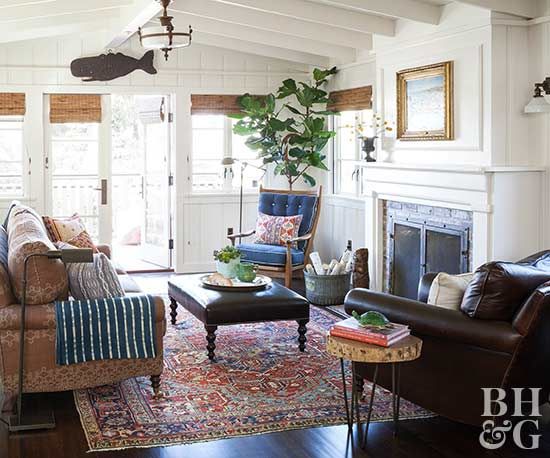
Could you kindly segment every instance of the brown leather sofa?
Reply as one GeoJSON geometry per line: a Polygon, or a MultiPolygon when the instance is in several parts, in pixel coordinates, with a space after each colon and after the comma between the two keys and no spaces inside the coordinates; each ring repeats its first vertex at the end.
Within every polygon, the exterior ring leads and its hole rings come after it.
{"type": "MultiPolygon", "coordinates": [[[[374,310],[382,313],[392,321],[410,325],[412,333],[423,340],[422,356],[417,360],[403,365],[401,371],[401,396],[437,414],[466,424],[480,425],[488,418],[482,417],[483,405],[482,387],[502,388],[510,392],[512,387],[541,387],[541,402],[547,402],[550,391],[550,282],[541,285],[524,301],[510,321],[495,321],[471,318],[462,312],[426,304],[430,286],[436,274],[430,273],[421,278],[417,301],[363,289],[352,290],[345,299],[345,309],[347,313],[374,310]]],[[[545,251],[522,260],[517,263],[550,271],[550,251],[545,251]]],[[[383,365],[379,370],[379,380],[382,387],[391,388],[391,369],[383,365]]],[[[372,380],[373,370],[372,365],[359,364],[357,369],[364,378],[372,380]]],[[[512,397],[508,396],[507,401],[512,405],[512,397]]]]}
{"type": "MultiPolygon", "coordinates": [[[[96,361],[65,366],[57,366],[55,360],[56,322],[53,301],[67,298],[67,278],[65,269],[61,261],[37,258],[35,263],[30,264],[29,286],[27,295],[28,303],[26,315],[24,392],[52,392],[92,387],[116,382],[136,376],[151,376],[153,388],[158,393],[161,374],[163,370],[163,338],[166,328],[164,303],[161,297],[155,297],[156,344],[158,352],[157,358],[96,361]]],[[[40,217],[29,208],[17,205],[9,214],[8,232],[0,225],[0,303],[0,407],[4,410],[11,409],[17,388],[20,318],[21,309],[18,298],[21,292],[21,262],[31,249],[45,251],[55,248],[48,238],[40,217]]],[[[120,272],[121,283],[127,293],[135,293],[139,291],[138,285],[126,273],[120,272]]],[[[108,247],[102,246],[101,250],[110,256],[108,247]]]]}

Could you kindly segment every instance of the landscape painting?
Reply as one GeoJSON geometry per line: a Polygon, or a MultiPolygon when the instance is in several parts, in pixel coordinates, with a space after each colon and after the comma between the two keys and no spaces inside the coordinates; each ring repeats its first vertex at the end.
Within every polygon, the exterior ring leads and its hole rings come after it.
{"type": "Polygon", "coordinates": [[[453,140],[452,85],[452,61],[439,64],[405,70],[397,73],[397,122],[398,126],[397,133],[397,138],[403,140],[453,140]]]}

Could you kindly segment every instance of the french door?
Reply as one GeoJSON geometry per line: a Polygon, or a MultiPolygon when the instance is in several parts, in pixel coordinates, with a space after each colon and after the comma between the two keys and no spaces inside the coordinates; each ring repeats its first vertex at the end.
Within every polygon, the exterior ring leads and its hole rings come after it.
{"type": "MultiPolygon", "coordinates": [[[[110,166],[108,136],[108,117],[104,116],[102,123],[77,123],[47,124],[46,130],[47,136],[45,157],[46,177],[46,190],[45,194],[46,212],[54,217],[68,217],[78,212],[92,238],[103,243],[111,243],[111,212],[109,191],[110,166]]],[[[108,111],[109,97],[103,96],[102,101],[103,112],[108,111]]]]}
{"type": "Polygon", "coordinates": [[[128,270],[152,270],[158,268],[170,268],[172,264],[171,247],[170,186],[170,154],[171,138],[169,116],[161,110],[170,106],[169,96],[105,95],[102,99],[102,122],[98,124],[51,124],[47,126],[46,177],[46,211],[53,216],[66,217],[78,212],[83,219],[92,238],[98,242],[112,244],[114,258],[128,270]]]}

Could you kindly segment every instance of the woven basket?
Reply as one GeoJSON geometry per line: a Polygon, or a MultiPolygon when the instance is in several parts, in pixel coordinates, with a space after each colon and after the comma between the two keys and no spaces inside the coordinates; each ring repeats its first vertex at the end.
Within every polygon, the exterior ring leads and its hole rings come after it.
{"type": "Polygon", "coordinates": [[[322,275],[310,274],[304,270],[304,275],[306,291],[306,296],[309,302],[318,305],[338,305],[343,304],[344,299],[350,288],[351,273],[339,275],[322,275]]]}

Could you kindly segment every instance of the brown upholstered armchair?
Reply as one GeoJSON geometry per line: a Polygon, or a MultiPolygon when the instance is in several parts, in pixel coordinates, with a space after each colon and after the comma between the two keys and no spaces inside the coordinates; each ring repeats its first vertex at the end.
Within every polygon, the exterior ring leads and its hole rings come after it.
{"type": "MultiPolygon", "coordinates": [[[[412,300],[364,289],[355,289],[350,292],[345,301],[346,313],[375,310],[384,314],[392,321],[409,324],[413,334],[423,339],[422,356],[417,360],[403,365],[401,376],[401,393],[403,397],[442,416],[471,425],[481,425],[486,418],[482,417],[483,405],[482,387],[502,388],[509,391],[513,387],[542,387],[541,402],[547,402],[550,391],[550,282],[540,285],[520,307],[511,321],[494,321],[471,318],[464,313],[427,304],[428,290],[436,274],[426,274],[420,282],[418,300],[412,300]]],[[[519,263],[550,271],[550,250],[522,259],[519,263]]],[[[391,388],[391,369],[381,366],[377,380],[386,388],[391,388]]],[[[358,371],[364,378],[372,379],[373,367],[361,364],[358,371]]]]}

